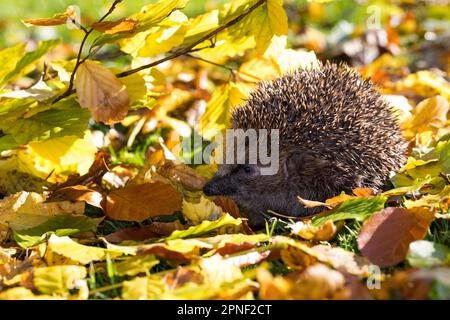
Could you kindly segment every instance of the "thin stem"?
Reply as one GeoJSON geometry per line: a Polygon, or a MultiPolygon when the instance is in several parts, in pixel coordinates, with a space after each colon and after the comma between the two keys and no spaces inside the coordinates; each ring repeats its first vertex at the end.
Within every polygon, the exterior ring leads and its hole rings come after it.
{"type": "MultiPolygon", "coordinates": [[[[73,89],[74,79],[76,72],[81,64],[85,62],[89,55],[82,59],[81,58],[82,52],[87,39],[94,29],[92,26],[89,30],[79,25],[81,29],[85,32],[85,34],[80,45],[75,66],[70,78],[69,85],[66,91],[52,102],[55,103],[68,96],[75,92],[73,89]]],[[[116,7],[123,0],[115,0],[106,14],[101,17],[97,22],[101,22],[107,17],[114,11],[116,7]]]]}
{"type": "Polygon", "coordinates": [[[264,3],[267,0],[260,0],[249,8],[239,16],[231,20],[227,23],[217,28],[213,31],[205,36],[199,39],[188,46],[165,57],[148,64],[120,73],[116,74],[117,78],[125,77],[138,72],[155,66],[167,61],[187,54],[191,52],[191,50],[201,43],[212,38],[222,31],[244,19],[248,15],[264,3]]]}

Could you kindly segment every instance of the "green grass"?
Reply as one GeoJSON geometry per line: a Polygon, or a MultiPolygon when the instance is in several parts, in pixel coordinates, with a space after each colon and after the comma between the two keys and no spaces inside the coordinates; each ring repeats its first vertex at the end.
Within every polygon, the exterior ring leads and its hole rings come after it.
{"type": "Polygon", "coordinates": [[[336,240],[336,245],[350,252],[359,253],[357,238],[362,225],[359,221],[354,220],[352,221],[348,221],[342,228],[338,234],[336,240]]]}
{"type": "Polygon", "coordinates": [[[429,229],[429,231],[425,239],[426,240],[433,241],[433,242],[442,244],[448,246],[450,246],[450,221],[445,219],[439,219],[434,221],[431,225],[429,229]]]}

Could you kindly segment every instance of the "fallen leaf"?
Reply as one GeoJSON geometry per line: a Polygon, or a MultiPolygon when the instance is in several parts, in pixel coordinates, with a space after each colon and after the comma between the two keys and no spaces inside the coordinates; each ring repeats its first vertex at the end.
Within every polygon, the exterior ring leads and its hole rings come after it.
{"type": "Polygon", "coordinates": [[[152,238],[159,238],[169,236],[173,231],[185,229],[185,226],[183,225],[178,221],[165,223],[161,222],[154,222],[149,225],[145,225],[137,227],[132,227],[121,229],[113,233],[107,235],[105,238],[108,242],[119,243],[127,240],[138,241],[143,241],[152,238]]]}
{"type": "Polygon", "coordinates": [[[65,201],[69,200],[75,202],[79,201],[83,201],[91,205],[99,208],[104,209],[105,196],[100,192],[82,185],[75,185],[58,189],[48,196],[46,200],[47,203],[52,202],[65,201]]]}
{"type": "Polygon", "coordinates": [[[125,188],[113,191],[107,195],[106,214],[110,219],[116,220],[135,221],[139,222],[148,218],[163,215],[169,215],[182,209],[182,198],[180,193],[170,185],[160,182],[126,186],[125,188]]]}
{"type": "Polygon", "coordinates": [[[404,260],[406,256],[411,242],[423,239],[430,225],[434,218],[434,212],[426,208],[420,208],[406,209],[389,207],[375,214],[366,221],[363,225],[357,240],[359,249],[371,262],[382,267],[394,265],[404,260]]]}
{"type": "Polygon", "coordinates": [[[172,161],[166,161],[164,165],[160,167],[158,173],[171,181],[171,182],[181,184],[186,190],[193,191],[200,191],[206,183],[206,179],[198,173],[192,168],[184,164],[177,164],[172,161]]]}
{"type": "Polygon", "coordinates": [[[87,275],[86,268],[81,266],[69,265],[65,266],[58,266],[42,267],[34,269],[33,276],[34,274],[33,281],[36,289],[45,294],[55,294],[68,295],[69,289],[73,288],[77,280],[85,278],[87,275]]]}
{"type": "Polygon", "coordinates": [[[76,73],[75,84],[76,91],[79,103],[84,108],[88,108],[91,112],[94,119],[108,124],[112,124],[123,120],[128,112],[130,102],[126,88],[122,82],[108,69],[98,62],[87,60],[80,65],[76,73]]]}
{"type": "Polygon", "coordinates": [[[294,234],[302,238],[307,240],[318,241],[328,241],[332,239],[336,235],[337,229],[336,225],[330,220],[326,221],[318,227],[313,226],[310,220],[305,220],[303,221],[299,221],[289,226],[294,234]]]}
{"type": "Polygon", "coordinates": [[[5,224],[14,230],[23,230],[35,227],[55,216],[64,214],[75,215],[83,215],[85,206],[84,202],[72,203],[68,201],[45,203],[46,197],[36,193],[23,191],[0,200],[0,224],[5,224]]]}
{"type": "Polygon", "coordinates": [[[209,220],[211,221],[216,220],[223,215],[222,209],[213,203],[213,202],[202,196],[201,196],[198,203],[188,202],[187,200],[183,200],[183,215],[195,224],[198,224],[205,220],[209,220]]]}

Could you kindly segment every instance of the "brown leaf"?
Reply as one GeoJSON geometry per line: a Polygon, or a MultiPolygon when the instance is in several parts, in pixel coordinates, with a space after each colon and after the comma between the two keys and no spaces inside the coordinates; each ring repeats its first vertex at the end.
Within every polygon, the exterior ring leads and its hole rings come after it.
{"type": "Polygon", "coordinates": [[[96,153],[94,161],[89,169],[88,173],[81,176],[77,175],[73,175],[69,176],[69,177],[65,183],[55,186],[58,188],[55,190],[70,186],[79,185],[87,185],[93,182],[97,184],[97,185],[101,185],[101,180],[104,174],[109,171],[108,164],[111,160],[110,154],[104,151],[100,151],[96,153]]]}
{"type": "Polygon", "coordinates": [[[108,235],[104,237],[108,242],[114,243],[118,243],[122,242],[126,240],[139,241],[143,241],[152,238],[159,238],[164,237],[170,235],[173,231],[185,229],[185,227],[178,221],[165,223],[161,222],[153,222],[153,224],[136,227],[131,227],[122,229],[108,235]]]}
{"type": "Polygon", "coordinates": [[[133,19],[127,18],[112,22],[114,21],[107,21],[97,22],[92,25],[92,28],[96,30],[97,31],[102,32],[107,34],[130,33],[131,33],[135,30],[137,23],[137,21],[133,19]]]}
{"type": "Polygon", "coordinates": [[[68,200],[76,202],[77,201],[83,201],[91,205],[99,208],[104,209],[104,204],[105,198],[104,194],[96,190],[87,187],[82,185],[76,185],[62,188],[55,191],[46,199],[46,202],[53,202],[64,201],[68,200]]]}
{"type": "Polygon", "coordinates": [[[182,208],[182,198],[180,193],[170,185],[160,182],[154,182],[128,186],[122,189],[116,190],[110,193],[107,197],[106,214],[110,219],[115,220],[136,221],[140,222],[148,218],[163,215],[170,215],[182,208]]]}
{"type": "Polygon", "coordinates": [[[181,184],[186,190],[193,191],[198,191],[202,190],[207,180],[190,167],[184,164],[176,164],[172,161],[167,160],[165,164],[159,169],[159,174],[168,179],[172,182],[177,184],[181,184]]]}
{"type": "Polygon", "coordinates": [[[423,239],[430,225],[434,218],[434,212],[426,208],[417,208],[409,209],[389,207],[375,214],[365,221],[358,238],[358,246],[363,255],[367,257],[371,262],[382,267],[387,266],[394,265],[404,260],[408,251],[410,243],[417,240],[423,239]]]}
{"type": "Polygon", "coordinates": [[[236,203],[233,199],[227,197],[221,196],[217,196],[213,201],[215,204],[222,208],[223,212],[224,212],[228,213],[235,218],[242,218],[242,216],[238,207],[236,203]]]}
{"type": "Polygon", "coordinates": [[[108,69],[98,62],[87,60],[80,65],[76,73],[75,85],[77,97],[80,104],[83,108],[89,108],[94,119],[108,124],[112,124],[123,120],[128,112],[130,102],[126,88],[122,82],[108,69]]]}
{"type": "Polygon", "coordinates": [[[73,7],[69,7],[64,13],[58,13],[54,15],[54,16],[50,18],[28,19],[23,21],[25,25],[44,26],[52,26],[61,25],[67,23],[67,21],[69,17],[74,20],[76,19],[76,12],[73,7]]]}

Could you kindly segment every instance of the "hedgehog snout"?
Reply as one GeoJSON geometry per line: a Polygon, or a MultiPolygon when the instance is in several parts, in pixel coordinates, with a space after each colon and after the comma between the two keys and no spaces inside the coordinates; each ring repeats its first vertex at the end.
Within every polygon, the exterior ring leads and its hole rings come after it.
{"type": "Polygon", "coordinates": [[[205,185],[203,189],[204,194],[208,196],[227,195],[233,194],[234,192],[233,188],[230,185],[228,180],[227,182],[227,179],[218,178],[216,177],[211,180],[207,183],[205,185]]]}

